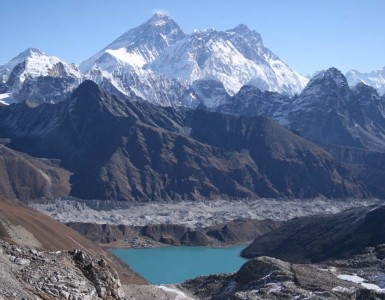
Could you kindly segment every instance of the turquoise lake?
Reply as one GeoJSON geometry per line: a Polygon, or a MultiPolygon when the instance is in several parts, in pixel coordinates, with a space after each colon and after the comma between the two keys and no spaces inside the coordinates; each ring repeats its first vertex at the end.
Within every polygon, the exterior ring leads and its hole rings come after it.
{"type": "Polygon", "coordinates": [[[226,273],[236,271],[247,261],[239,256],[240,252],[246,245],[235,246],[220,248],[174,246],[155,248],[133,249],[113,249],[111,252],[119,258],[130,265],[132,269],[141,275],[152,284],[166,284],[179,283],[192,278],[202,275],[207,275],[217,273],[226,273]]]}

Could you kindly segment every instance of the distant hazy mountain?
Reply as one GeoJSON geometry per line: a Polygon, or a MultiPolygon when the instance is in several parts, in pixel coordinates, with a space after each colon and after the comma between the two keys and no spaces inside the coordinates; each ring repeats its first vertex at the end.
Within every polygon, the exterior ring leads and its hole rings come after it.
{"type": "Polygon", "coordinates": [[[385,94],[385,67],[382,68],[382,69],[368,73],[362,73],[358,71],[354,70],[351,70],[346,73],[346,78],[349,84],[349,85],[353,86],[359,83],[363,83],[367,85],[371,86],[377,89],[377,90],[381,95],[385,94]]]}

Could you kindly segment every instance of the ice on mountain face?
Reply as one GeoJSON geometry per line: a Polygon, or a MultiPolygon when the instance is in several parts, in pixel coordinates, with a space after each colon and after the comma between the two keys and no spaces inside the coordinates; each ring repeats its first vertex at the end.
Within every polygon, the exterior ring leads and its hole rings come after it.
{"type": "Polygon", "coordinates": [[[17,64],[21,63],[30,57],[38,57],[42,55],[44,55],[44,53],[38,49],[34,48],[29,48],[21,53],[6,64],[2,66],[0,66],[0,75],[7,79],[9,76],[12,70],[17,64]]]}
{"type": "Polygon", "coordinates": [[[349,85],[354,86],[359,83],[363,83],[367,85],[371,86],[378,90],[379,94],[383,95],[384,93],[385,95],[385,67],[382,68],[382,69],[368,73],[359,73],[361,72],[355,70],[351,70],[346,73],[346,78],[349,84],[349,85]]]}
{"type": "Polygon", "coordinates": [[[62,61],[58,58],[53,56],[49,56],[45,53],[37,49],[31,48],[23,52],[6,64],[0,68],[0,72],[2,75],[6,75],[8,80],[12,71],[16,66],[20,64],[24,64],[22,72],[20,72],[19,76],[19,80],[21,83],[27,78],[42,76],[48,76],[52,74],[59,63],[62,65],[65,75],[74,76],[72,77],[80,78],[81,76],[80,72],[72,65],[66,63],[62,61]]]}
{"type": "Polygon", "coordinates": [[[224,32],[213,30],[196,31],[187,36],[174,21],[166,15],[157,13],[153,17],[143,24],[126,32],[106,47],[80,65],[80,69],[85,72],[87,78],[97,77],[99,81],[108,82],[119,91],[128,94],[132,92],[146,100],[156,103],[163,93],[168,99],[162,103],[178,103],[174,96],[180,95],[180,91],[170,91],[169,87],[183,85],[185,90],[191,86],[192,91],[183,95],[183,99],[178,101],[194,106],[201,102],[210,107],[221,104],[227,93],[233,95],[245,84],[252,84],[263,90],[275,91],[290,95],[298,94],[305,86],[308,80],[292,70],[274,54],[264,47],[261,36],[243,24],[224,32]],[[209,80],[222,82],[225,90],[221,94],[214,90],[210,97],[200,95],[194,90],[193,83],[201,80],[209,80]],[[175,95],[165,95],[166,91],[175,95]],[[161,87],[166,87],[165,91],[161,91],[161,87]],[[154,84],[151,91],[150,83],[154,84]]]}
{"type": "Polygon", "coordinates": [[[220,81],[212,80],[198,80],[192,83],[191,88],[187,90],[183,96],[181,105],[187,107],[191,108],[195,108],[202,104],[209,108],[214,108],[226,103],[229,97],[223,85],[220,81]]]}
{"type": "Polygon", "coordinates": [[[149,68],[159,73],[164,74],[171,78],[180,78],[193,82],[200,79],[212,79],[222,81],[228,93],[232,95],[239,91],[244,84],[252,84],[263,90],[270,90],[292,95],[300,92],[307,85],[308,79],[293,71],[276,56],[264,47],[259,34],[249,29],[243,24],[234,29],[224,32],[213,30],[196,31],[182,40],[167,48],[155,61],[150,64],[149,68]]]}
{"type": "Polygon", "coordinates": [[[74,64],[68,64],[53,56],[49,56],[45,53],[37,49],[31,48],[23,52],[6,64],[0,67],[0,73],[3,81],[0,86],[0,93],[12,93],[12,97],[5,98],[7,103],[19,102],[27,100],[35,105],[46,102],[55,103],[64,100],[67,94],[71,92],[82,80],[83,76],[74,64]]]}
{"type": "Polygon", "coordinates": [[[183,80],[175,79],[170,79],[163,75],[156,73],[144,67],[152,61],[171,44],[185,37],[185,34],[173,20],[166,15],[157,13],[153,17],[143,24],[128,31],[98,53],[81,64],[81,69],[86,72],[86,78],[91,79],[100,84],[104,85],[112,93],[118,92],[127,95],[134,95],[150,102],[166,106],[171,106],[180,105],[181,97],[187,87],[183,80]]]}
{"type": "Polygon", "coordinates": [[[153,17],[143,24],[128,31],[119,37],[114,41],[95,55],[91,57],[80,65],[80,70],[85,73],[90,71],[91,68],[96,67],[100,67],[96,61],[105,53],[112,50],[119,50],[119,52],[113,54],[121,58],[128,64],[142,67],[146,64],[154,60],[165,48],[183,38],[187,35],[183,32],[180,28],[171,18],[163,14],[156,13],[153,17]]]}
{"type": "Polygon", "coordinates": [[[133,65],[140,67],[142,67],[146,64],[146,60],[140,55],[141,54],[136,52],[128,53],[126,49],[122,48],[120,49],[114,50],[110,49],[106,50],[106,53],[108,53],[113,56],[119,60],[128,64],[133,65]]]}
{"type": "Polygon", "coordinates": [[[12,94],[10,93],[2,93],[4,94],[0,94],[0,104],[4,105],[8,105],[16,102],[14,98],[12,98],[12,94]]]}
{"type": "Polygon", "coordinates": [[[151,71],[132,67],[127,64],[112,64],[108,71],[105,69],[93,68],[85,77],[94,81],[99,84],[111,94],[116,94],[116,92],[129,96],[135,96],[152,103],[164,106],[180,106],[180,102],[183,94],[188,87],[187,84],[180,80],[171,80],[164,76],[151,71]]]}

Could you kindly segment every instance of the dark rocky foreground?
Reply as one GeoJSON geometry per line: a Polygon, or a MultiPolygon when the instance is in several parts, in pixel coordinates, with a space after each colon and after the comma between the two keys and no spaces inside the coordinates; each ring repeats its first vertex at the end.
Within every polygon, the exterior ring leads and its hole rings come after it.
{"type": "Polygon", "coordinates": [[[239,271],[233,274],[203,276],[185,282],[181,286],[201,299],[385,299],[385,283],[384,279],[385,269],[385,220],[385,205],[351,209],[332,215],[320,215],[298,218],[289,221],[268,233],[259,237],[250,245],[242,251],[242,255],[251,259],[241,267],[239,271]]]}
{"type": "Polygon", "coordinates": [[[310,264],[295,264],[269,257],[257,257],[244,264],[238,272],[228,275],[213,275],[200,277],[184,282],[181,286],[191,292],[200,299],[310,299],[385,299],[383,276],[385,269],[384,252],[385,244],[374,248],[368,248],[365,253],[353,257],[347,260],[332,261],[322,265],[310,264]],[[360,281],[354,282],[350,280],[360,281]]]}
{"type": "Polygon", "coordinates": [[[281,225],[281,222],[270,220],[238,219],[227,223],[211,226],[200,229],[193,229],[183,225],[177,225],[167,224],[139,226],[99,224],[81,223],[67,223],[67,226],[77,231],[93,241],[108,247],[132,247],[149,246],[154,241],[163,244],[178,246],[178,245],[195,246],[222,246],[231,245],[248,242],[258,237],[267,233],[281,225]]]}
{"type": "Polygon", "coordinates": [[[0,197],[0,240],[4,241],[22,248],[35,249],[38,251],[52,252],[61,251],[70,251],[74,249],[80,249],[87,255],[96,259],[103,259],[112,268],[116,270],[122,283],[127,284],[132,283],[143,284],[147,283],[140,276],[135,273],[126,265],[109,253],[105,251],[75,231],[53,219],[39,212],[24,205],[16,200],[12,200],[0,197]]]}
{"type": "Polygon", "coordinates": [[[80,250],[48,252],[27,248],[9,244],[0,240],[0,260],[2,280],[0,290],[0,297],[11,299],[51,299],[122,299],[121,284],[118,275],[114,269],[110,268],[105,260],[93,258],[80,250]]]}

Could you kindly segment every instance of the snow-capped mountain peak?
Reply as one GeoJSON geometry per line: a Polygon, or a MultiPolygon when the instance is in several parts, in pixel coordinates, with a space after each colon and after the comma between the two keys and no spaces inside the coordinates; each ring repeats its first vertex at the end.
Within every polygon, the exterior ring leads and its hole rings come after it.
{"type": "Polygon", "coordinates": [[[346,73],[346,77],[348,81],[349,85],[353,86],[359,83],[363,83],[367,85],[369,85],[377,89],[379,93],[381,95],[385,94],[385,67],[384,67],[380,69],[379,70],[368,73],[362,73],[356,70],[351,70],[346,73]]]}
{"type": "Polygon", "coordinates": [[[310,80],[310,81],[308,85],[310,87],[309,88],[316,83],[318,84],[319,81],[323,81],[325,84],[329,84],[333,83],[339,88],[347,88],[348,86],[347,80],[340,70],[337,69],[333,67],[319,72],[310,80]]]}
{"type": "Polygon", "coordinates": [[[31,57],[37,57],[46,56],[47,54],[40,50],[36,48],[29,48],[22,52],[6,64],[12,68],[18,64],[19,63],[31,57]]]}
{"type": "Polygon", "coordinates": [[[131,66],[141,68],[146,64],[152,61],[167,47],[185,37],[186,35],[176,23],[175,21],[165,14],[156,13],[147,21],[141,25],[128,31],[119,37],[95,55],[85,61],[79,66],[83,73],[90,71],[92,67],[96,66],[103,69],[103,61],[99,59],[106,53],[115,57],[118,62],[122,62],[131,66]]]}
{"type": "Polygon", "coordinates": [[[3,77],[3,81],[7,83],[11,90],[17,90],[22,83],[28,78],[33,78],[41,76],[70,76],[76,78],[82,78],[81,74],[75,65],[67,63],[54,56],[50,56],[38,49],[34,48],[29,48],[21,53],[6,64],[0,67],[0,73],[3,77]]]}
{"type": "Polygon", "coordinates": [[[85,73],[86,77],[95,81],[100,84],[108,82],[109,87],[127,95],[133,92],[139,97],[154,103],[185,103],[198,104],[198,98],[208,106],[219,105],[225,100],[227,94],[234,95],[244,84],[250,84],[262,89],[292,95],[299,93],[309,80],[291,69],[265,46],[259,33],[242,24],[225,31],[210,29],[195,31],[187,36],[169,15],[157,13],[144,23],[126,32],[103,49],[80,65],[80,69],[85,73]],[[212,101],[207,98],[207,92],[203,97],[203,88],[212,87],[216,89],[212,101]],[[223,84],[223,91],[212,82],[219,82],[223,84]],[[193,96],[185,98],[185,91],[193,96]],[[193,86],[194,82],[201,80],[200,84],[193,86]]]}
{"type": "Polygon", "coordinates": [[[30,58],[36,58],[44,56],[46,56],[46,54],[40,50],[36,48],[29,48],[19,54],[4,65],[0,66],[0,76],[2,77],[2,81],[5,83],[7,81],[10,74],[15,66],[25,61],[30,58]]]}
{"type": "Polygon", "coordinates": [[[163,13],[158,12],[154,14],[146,23],[151,25],[154,26],[163,26],[167,24],[169,22],[174,22],[168,15],[163,13]]]}
{"type": "Polygon", "coordinates": [[[212,79],[221,81],[229,94],[235,94],[244,84],[252,84],[263,90],[275,91],[291,95],[298,93],[305,87],[308,79],[293,71],[268,49],[264,47],[261,37],[257,32],[244,25],[239,25],[233,29],[226,31],[207,30],[195,31],[189,36],[165,49],[148,67],[152,70],[172,78],[181,78],[191,82],[202,79],[212,79]]]}
{"type": "Polygon", "coordinates": [[[70,91],[81,82],[83,76],[74,64],[69,64],[54,56],[50,56],[38,49],[30,48],[21,53],[6,64],[0,67],[0,77],[2,80],[0,87],[0,92],[3,96],[3,102],[10,103],[28,100],[38,104],[44,102],[55,102],[64,100],[66,93],[72,92],[70,91]]]}
{"type": "Polygon", "coordinates": [[[256,31],[251,29],[247,26],[243,24],[241,24],[232,29],[226,30],[226,32],[231,33],[235,33],[240,36],[246,39],[252,46],[256,48],[260,48],[264,47],[261,35],[256,31]]]}

